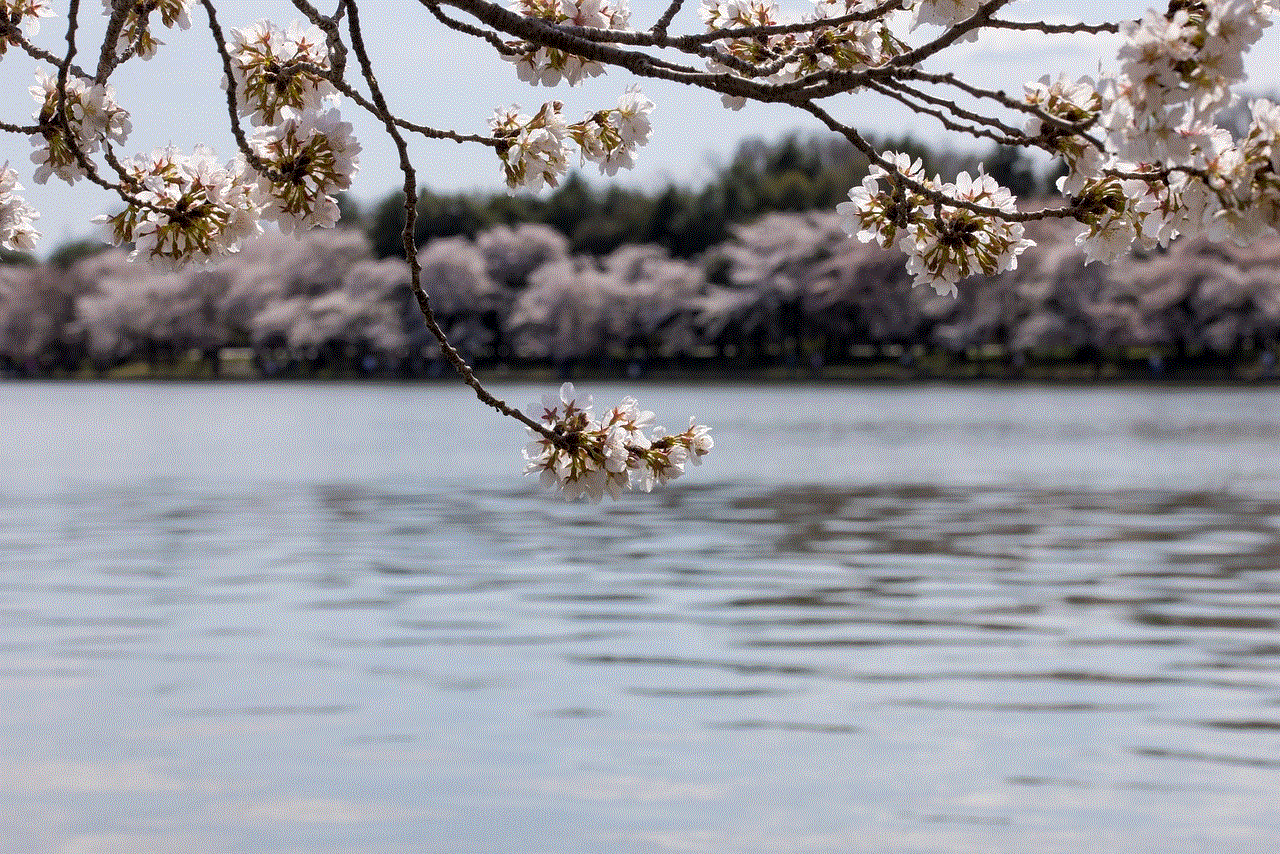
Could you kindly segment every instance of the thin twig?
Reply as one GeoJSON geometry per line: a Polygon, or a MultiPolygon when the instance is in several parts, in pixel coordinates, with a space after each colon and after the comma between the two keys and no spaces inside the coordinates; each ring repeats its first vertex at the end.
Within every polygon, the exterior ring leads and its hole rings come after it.
{"type": "Polygon", "coordinates": [[[217,19],[216,10],[211,0],[200,0],[207,14],[209,28],[222,64],[226,83],[226,101],[230,127],[238,148],[253,169],[274,181],[282,181],[279,172],[261,159],[249,143],[239,118],[237,87],[233,70],[233,61],[226,46],[225,37],[217,19]]]}
{"type": "Polygon", "coordinates": [[[40,125],[21,125],[0,121],[0,131],[18,134],[39,134],[42,129],[40,125]]]}
{"type": "Polygon", "coordinates": [[[886,160],[864,139],[854,130],[838,122],[819,106],[807,101],[799,107],[812,114],[831,130],[845,137],[873,164],[879,166],[889,174],[889,178],[895,185],[909,189],[934,203],[935,208],[941,205],[965,209],[986,216],[1008,221],[1024,222],[1049,218],[1073,218],[1080,209],[1074,205],[1031,212],[1011,212],[948,196],[899,172],[895,165],[886,160]]]}
{"type": "Polygon", "coordinates": [[[971,17],[947,29],[937,39],[891,59],[888,65],[900,67],[916,66],[925,59],[937,53],[968,35],[971,31],[984,27],[993,14],[1013,0],[988,0],[988,2],[980,6],[971,17]]]}
{"type": "Polygon", "coordinates": [[[666,36],[667,29],[683,5],[684,0],[671,0],[668,6],[649,31],[654,37],[660,39],[666,36]]]}
{"type": "MultiPolygon", "coordinates": [[[[375,104],[344,80],[337,79],[330,75],[326,75],[338,90],[379,120],[390,119],[399,127],[430,139],[448,140],[460,143],[476,143],[497,148],[499,144],[494,138],[472,134],[463,134],[449,130],[435,128],[413,122],[394,115],[384,116],[375,104]]],[[[299,65],[305,68],[314,68],[314,66],[305,66],[299,65]]]]}
{"type": "Polygon", "coordinates": [[[991,18],[983,26],[987,28],[1032,31],[1048,34],[1072,34],[1076,33],[1093,34],[1109,33],[1114,34],[1120,32],[1120,24],[1108,22],[1093,24],[1082,23],[1064,24],[1053,24],[1037,22],[1022,22],[991,18]]]}
{"type": "MultiPolygon", "coordinates": [[[[914,112],[932,117],[948,130],[976,137],[987,138],[1002,144],[1010,144],[1010,137],[1006,134],[1000,134],[993,130],[974,125],[965,125],[949,117],[945,110],[919,103],[912,98],[924,99],[924,94],[906,89],[906,87],[894,88],[884,81],[870,80],[867,84],[868,88],[905,105],[914,112]]],[[[960,113],[957,107],[956,114],[960,113]]]]}
{"type": "Polygon", "coordinates": [[[874,81],[888,88],[924,102],[942,111],[947,111],[960,118],[999,132],[1009,139],[1018,140],[1017,144],[1029,144],[1031,140],[1017,128],[991,116],[987,116],[961,107],[953,100],[926,92],[902,80],[890,79],[883,81],[874,81]]]}
{"type": "Polygon", "coordinates": [[[511,56],[518,55],[519,51],[504,42],[496,32],[479,28],[456,19],[444,12],[435,0],[423,0],[423,4],[432,14],[439,21],[447,27],[454,30],[483,40],[489,43],[496,51],[504,56],[511,56]]]}
{"type": "MultiPolygon", "coordinates": [[[[66,101],[67,85],[74,58],[77,51],[76,39],[79,23],[79,0],[69,0],[68,11],[68,23],[65,37],[67,50],[62,60],[58,61],[58,72],[54,120],[77,164],[91,182],[114,192],[124,200],[139,207],[155,210],[155,206],[141,200],[122,184],[110,182],[101,177],[96,166],[82,149],[71,128],[66,101]]],[[[127,180],[127,176],[118,168],[121,178],[127,180]]],[[[40,127],[42,133],[46,128],[40,127]]]]}
{"type": "MultiPolygon", "coordinates": [[[[45,62],[52,66],[57,67],[61,65],[63,60],[55,55],[31,43],[19,32],[17,44],[32,58],[45,62]]],[[[92,81],[94,77],[73,62],[69,67],[71,72],[81,80],[92,81]]]]}
{"type": "Polygon", "coordinates": [[[395,121],[375,76],[362,36],[356,0],[341,0],[347,9],[347,19],[351,43],[375,106],[387,132],[397,149],[403,182],[405,225],[402,231],[402,243],[411,275],[411,287],[428,329],[436,339],[446,359],[481,401],[504,415],[514,418],[559,446],[564,446],[565,438],[493,395],[478,380],[473,371],[449,341],[436,319],[430,304],[430,298],[421,285],[421,267],[414,238],[417,194],[416,173],[409,156],[407,144],[395,121]]]}

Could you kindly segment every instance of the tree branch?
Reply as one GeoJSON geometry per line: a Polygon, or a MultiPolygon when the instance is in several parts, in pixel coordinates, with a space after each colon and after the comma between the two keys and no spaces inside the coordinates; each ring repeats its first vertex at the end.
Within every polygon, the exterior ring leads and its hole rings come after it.
{"type": "Polygon", "coordinates": [[[396,123],[375,76],[363,39],[357,5],[354,0],[340,0],[346,8],[351,43],[373,101],[387,133],[396,147],[403,179],[405,225],[402,231],[402,244],[411,275],[411,287],[427,328],[436,339],[446,359],[467,385],[472,388],[479,400],[504,415],[517,420],[559,446],[564,445],[564,438],[493,395],[479,381],[471,368],[452,345],[435,317],[428,295],[421,284],[421,267],[414,238],[417,196],[416,173],[409,156],[407,144],[396,123]]]}

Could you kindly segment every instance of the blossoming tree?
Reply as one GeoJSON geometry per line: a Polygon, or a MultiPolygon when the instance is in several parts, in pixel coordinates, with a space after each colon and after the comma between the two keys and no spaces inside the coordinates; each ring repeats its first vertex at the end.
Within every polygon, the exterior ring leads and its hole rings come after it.
{"type": "MultiPolygon", "coordinates": [[[[750,100],[788,104],[850,141],[871,163],[870,174],[837,209],[850,235],[901,251],[916,282],[950,294],[968,276],[1011,270],[1028,245],[1022,223],[1043,217],[1074,220],[1088,260],[1111,261],[1130,248],[1163,246],[1182,233],[1245,241],[1280,225],[1280,106],[1260,99],[1249,105],[1249,127],[1234,134],[1217,122],[1226,110],[1239,107],[1244,56],[1277,11],[1276,0],[1176,0],[1133,21],[1061,23],[1019,19],[1008,0],[812,0],[802,14],[766,0],[671,1],[657,19],[636,27],[624,0],[514,0],[509,7],[486,0],[400,0],[395,11],[428,14],[443,26],[484,41],[528,84],[569,87],[617,68],[634,78],[673,81],[717,93],[730,110],[750,100]],[[845,112],[852,91],[866,91],[905,105],[950,133],[1046,152],[1064,164],[1060,203],[1028,210],[987,174],[929,175],[906,154],[876,150],[845,112]],[[956,70],[936,71],[956,45],[1002,30],[1032,31],[1047,37],[1115,33],[1123,44],[1100,79],[1046,76],[1015,93],[975,85],[956,70]]],[[[413,241],[417,180],[407,141],[412,135],[491,149],[508,187],[534,190],[556,183],[576,157],[610,175],[631,166],[650,135],[653,104],[634,83],[612,104],[571,122],[559,101],[494,110],[484,134],[431,127],[390,109],[361,31],[366,9],[385,15],[392,1],[328,0],[325,12],[308,0],[291,0],[300,18],[285,29],[265,20],[224,30],[215,0],[101,0],[104,38],[90,50],[97,62],[82,64],[81,23],[91,13],[77,0],[0,0],[0,55],[20,50],[41,65],[31,90],[36,109],[28,123],[0,121],[0,130],[30,136],[33,181],[91,182],[117,193],[124,207],[104,220],[116,242],[132,244],[134,258],[168,267],[207,262],[234,251],[270,221],[288,234],[335,225],[338,193],[350,186],[361,148],[338,109],[365,110],[380,123],[398,153],[405,199],[404,247],[419,308],[447,358],[482,401],[533,431],[527,469],[572,497],[614,495],[633,486],[646,489],[677,476],[713,446],[704,425],[669,435],[630,397],[600,417],[567,385],[532,415],[510,406],[484,389],[435,321],[413,241]],[[237,149],[228,160],[205,147],[128,154],[130,117],[110,83],[120,66],[144,62],[162,49],[165,28],[189,28],[199,19],[223,68],[227,118],[237,149]],[[43,21],[62,18],[61,38],[42,46],[36,38],[43,21]]],[[[34,247],[36,212],[22,199],[17,168],[6,163],[0,169],[0,245],[14,250],[34,247]]]]}

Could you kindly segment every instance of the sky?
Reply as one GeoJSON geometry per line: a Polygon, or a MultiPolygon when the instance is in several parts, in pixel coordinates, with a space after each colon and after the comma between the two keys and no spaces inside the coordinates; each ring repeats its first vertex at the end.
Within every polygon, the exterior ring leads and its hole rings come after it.
{"type": "MultiPolygon", "coordinates": [[[[571,122],[590,111],[611,105],[634,82],[655,102],[653,135],[633,172],[617,176],[623,184],[645,188],[671,181],[685,185],[706,178],[747,137],[774,139],[792,130],[820,130],[812,118],[786,105],[749,105],[736,113],[722,108],[717,94],[663,81],[641,80],[616,70],[573,89],[534,87],[517,80],[514,67],[479,40],[442,28],[416,0],[366,0],[362,7],[365,34],[381,84],[394,109],[414,122],[471,133],[488,133],[488,118],[496,107],[519,103],[530,114],[545,100],[562,99],[571,122]]],[[[194,8],[189,31],[162,31],[165,46],[152,61],[125,63],[113,77],[117,100],[130,112],[134,128],[125,155],[172,143],[188,151],[197,143],[210,144],[225,160],[234,156],[219,66],[202,10],[194,8]]],[[[947,54],[949,66],[976,83],[1019,94],[1023,83],[1049,73],[1093,74],[1115,54],[1116,39],[1106,36],[1052,37],[1002,30],[976,43],[959,45],[947,54]]],[[[98,235],[91,217],[120,209],[113,196],[82,181],[70,188],[54,178],[43,188],[32,181],[31,146],[25,136],[0,135],[0,160],[16,168],[27,199],[43,214],[35,225],[45,235],[36,253],[44,256],[68,240],[98,235]]],[[[411,149],[422,185],[438,191],[503,191],[499,163],[491,148],[417,139],[411,149]]],[[[377,123],[348,101],[341,110],[362,144],[361,167],[350,192],[367,207],[399,186],[395,151],[377,123]]],[[[829,100],[828,109],[861,129],[879,134],[911,133],[937,143],[945,139],[935,126],[898,106],[860,93],[829,100]]],[[[1068,6],[1043,0],[1017,0],[1008,7],[1007,18],[1066,20],[1065,11],[1092,22],[1116,16],[1120,7],[1136,18],[1147,4],[1081,0],[1068,6]]],[[[12,49],[0,59],[0,86],[10,94],[0,120],[27,123],[36,105],[25,92],[32,85],[35,65],[12,49]]],[[[283,26],[300,17],[287,0],[218,0],[223,31],[265,18],[283,26]]],[[[1280,37],[1271,32],[1248,59],[1253,88],[1260,91],[1280,87],[1280,37]]],[[[95,0],[85,0],[80,57],[97,57],[94,37],[102,28],[95,0]]],[[[65,18],[44,19],[36,43],[61,54],[65,18]]],[[[643,28],[658,17],[666,0],[632,0],[632,25],[643,28]]],[[[695,0],[689,0],[671,31],[700,32],[695,0]]],[[[807,0],[781,0],[781,9],[798,14],[810,7],[807,0]]]]}

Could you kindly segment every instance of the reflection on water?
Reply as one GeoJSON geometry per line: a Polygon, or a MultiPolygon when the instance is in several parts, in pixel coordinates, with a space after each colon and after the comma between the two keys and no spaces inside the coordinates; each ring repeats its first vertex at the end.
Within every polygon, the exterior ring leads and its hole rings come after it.
{"type": "MultiPolygon", "coordinates": [[[[340,423],[321,458],[314,430],[287,444],[266,419],[253,426],[279,443],[280,464],[238,469],[240,431],[211,427],[198,454],[179,462],[155,452],[150,469],[121,437],[124,461],[83,468],[75,440],[145,393],[175,421],[202,407],[220,425],[218,390],[104,388],[101,419],[67,420],[68,444],[28,445],[0,496],[0,852],[176,852],[938,852],[1273,852],[1280,837],[1280,576],[1280,464],[1243,457],[1280,431],[1272,399],[1214,393],[1158,405],[1188,414],[1153,426],[1149,405],[1100,416],[1114,392],[1080,393],[1056,422],[1018,391],[947,392],[953,420],[1002,418],[997,435],[937,448],[942,427],[909,392],[826,392],[822,411],[794,403],[769,419],[742,390],[696,392],[720,428],[718,452],[680,488],[599,507],[556,503],[501,471],[508,460],[475,462],[486,476],[460,486],[456,473],[391,475],[370,448],[422,441],[412,414],[438,390],[257,388],[238,406],[269,420],[332,407],[340,423]],[[926,448],[898,468],[935,478],[853,477],[889,437],[926,448]],[[786,465],[761,474],[760,458],[799,460],[826,436],[841,437],[820,473],[786,465]],[[1124,486],[1118,444],[1132,461],[1163,458],[1166,468],[1124,486]],[[1067,427],[1082,409],[1094,419],[1074,435],[1067,427]],[[788,433],[785,411],[806,412],[788,433]],[[359,427],[348,412],[379,413],[359,427]]],[[[56,412],[63,389],[20,385],[17,435],[56,412]]],[[[187,424],[162,448],[197,442],[187,424]]]]}

